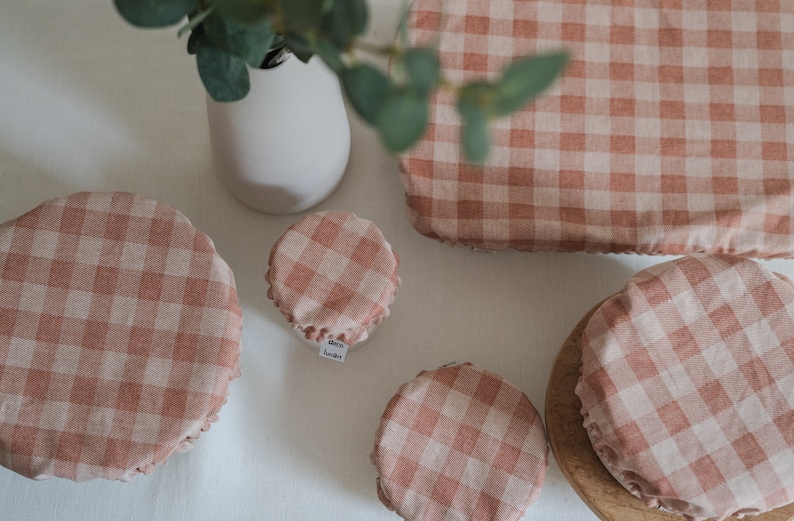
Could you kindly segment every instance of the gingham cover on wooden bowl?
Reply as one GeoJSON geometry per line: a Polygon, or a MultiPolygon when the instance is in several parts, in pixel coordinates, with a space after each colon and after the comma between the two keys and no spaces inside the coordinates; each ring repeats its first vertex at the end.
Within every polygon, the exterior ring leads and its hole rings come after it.
{"type": "Polygon", "coordinates": [[[377,485],[378,495],[383,504],[408,521],[497,521],[518,520],[540,494],[548,464],[548,444],[541,418],[527,397],[517,388],[498,375],[467,363],[420,373],[418,377],[402,386],[388,404],[382,416],[371,458],[378,472],[377,485]]]}
{"type": "Polygon", "coordinates": [[[794,501],[794,287],[791,282],[752,260],[724,255],[697,254],[648,268],[631,278],[621,292],[604,302],[591,318],[582,335],[582,374],[575,393],[581,398],[584,423],[597,454],[617,480],[649,506],[659,505],[695,520],[710,518],[720,520],[732,515],[760,513],[794,501]]]}
{"type": "Polygon", "coordinates": [[[728,253],[757,257],[794,256],[794,166],[791,127],[794,122],[794,70],[789,66],[794,52],[794,3],[782,1],[724,0],[455,0],[413,0],[409,22],[410,43],[426,45],[438,38],[442,63],[449,81],[494,77],[514,56],[567,48],[572,58],[562,79],[525,110],[494,125],[492,156],[483,167],[469,166],[462,160],[459,145],[459,123],[452,94],[446,91],[433,99],[429,130],[419,145],[400,158],[409,221],[421,234],[452,244],[465,244],[484,249],[632,252],[651,254],[728,253]]]}
{"type": "Polygon", "coordinates": [[[310,214],[289,227],[273,246],[265,278],[269,286],[267,294],[293,327],[303,332],[308,340],[338,339],[352,346],[366,339],[372,330],[390,315],[389,307],[394,300],[400,281],[398,274],[399,259],[379,229],[371,222],[349,212],[328,211],[310,214]]]}
{"type": "Polygon", "coordinates": [[[34,480],[58,477],[79,481],[100,478],[126,481],[139,472],[149,473],[173,453],[192,448],[191,440],[209,428],[226,399],[229,383],[238,373],[241,315],[232,272],[216,252],[211,239],[194,228],[182,214],[167,205],[128,193],[82,193],[50,200],[18,218],[0,225],[0,464],[34,480]]]}

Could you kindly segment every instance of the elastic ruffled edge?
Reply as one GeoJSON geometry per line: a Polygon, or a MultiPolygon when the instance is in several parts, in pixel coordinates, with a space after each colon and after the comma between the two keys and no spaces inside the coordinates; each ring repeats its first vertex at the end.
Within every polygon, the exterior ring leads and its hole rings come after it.
{"type": "Polygon", "coordinates": [[[265,280],[268,285],[267,296],[279,310],[294,330],[302,332],[306,340],[320,342],[327,339],[340,340],[351,347],[367,339],[374,330],[391,314],[390,306],[396,301],[397,291],[402,284],[401,278],[396,276],[394,290],[380,315],[373,317],[370,321],[355,328],[347,329],[339,333],[331,333],[328,328],[317,328],[311,325],[303,325],[297,324],[294,316],[275,293],[273,287],[270,268],[265,272],[265,280]]]}
{"type": "MultiPolygon", "coordinates": [[[[650,509],[663,509],[688,521],[721,521],[733,517],[741,518],[747,515],[756,515],[764,512],[757,509],[747,508],[727,513],[722,516],[699,516],[686,512],[688,502],[674,498],[661,498],[646,492],[650,485],[643,486],[642,480],[636,472],[618,465],[609,454],[617,452],[604,441],[602,432],[598,424],[591,416],[586,406],[582,405],[580,412],[583,419],[583,425],[596,455],[613,478],[630,493],[642,501],[650,509]]],[[[582,376],[583,367],[580,367],[580,375],[575,394],[579,395],[579,391],[582,384],[582,376]]]]}
{"type": "Polygon", "coordinates": [[[188,435],[180,442],[165,456],[162,459],[137,468],[117,478],[118,481],[128,483],[139,474],[150,475],[159,466],[163,465],[172,455],[187,452],[194,448],[194,441],[198,439],[202,433],[207,432],[213,423],[219,422],[219,414],[222,407],[226,404],[231,393],[231,383],[241,376],[240,354],[238,351],[238,357],[236,362],[230,373],[229,379],[226,386],[225,396],[220,405],[209,412],[203,422],[199,429],[188,435]]]}

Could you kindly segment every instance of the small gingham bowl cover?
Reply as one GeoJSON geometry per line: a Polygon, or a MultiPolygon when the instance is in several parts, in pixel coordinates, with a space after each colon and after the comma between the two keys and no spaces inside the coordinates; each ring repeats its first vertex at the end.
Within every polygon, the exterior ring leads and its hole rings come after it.
{"type": "Polygon", "coordinates": [[[732,515],[757,514],[794,501],[794,287],[789,280],[753,261],[725,255],[697,254],[648,268],[631,278],[621,292],[605,301],[591,318],[582,335],[582,374],[575,393],[581,398],[584,424],[595,450],[607,468],[621,484],[651,507],[659,505],[693,520],[712,518],[721,520],[732,515]]]}
{"type": "Polygon", "coordinates": [[[216,252],[209,237],[196,230],[184,216],[167,205],[128,193],[82,193],[50,200],[18,218],[0,225],[0,464],[33,480],[60,477],[78,481],[100,478],[127,481],[138,472],[149,473],[173,453],[191,449],[191,441],[209,428],[225,401],[230,381],[238,375],[241,316],[232,272],[216,252]]]}
{"type": "Polygon", "coordinates": [[[399,261],[379,229],[371,222],[349,212],[327,211],[308,215],[289,227],[273,246],[265,279],[270,286],[267,294],[294,328],[304,332],[306,340],[321,341],[327,339],[338,339],[352,346],[366,339],[375,327],[390,315],[389,306],[394,300],[400,281],[397,273],[399,261]]]}
{"type": "Polygon", "coordinates": [[[518,520],[540,494],[548,464],[548,442],[541,418],[527,397],[517,388],[498,375],[467,363],[420,373],[415,379],[403,385],[389,402],[381,418],[371,459],[378,473],[377,484],[378,496],[384,505],[408,521],[499,521],[518,520]]]}

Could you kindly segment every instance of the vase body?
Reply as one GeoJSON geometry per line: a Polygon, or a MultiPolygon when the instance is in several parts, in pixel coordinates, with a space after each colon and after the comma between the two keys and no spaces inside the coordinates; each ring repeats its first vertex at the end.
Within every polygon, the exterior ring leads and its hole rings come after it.
{"type": "Polygon", "coordinates": [[[216,172],[226,189],[244,204],[265,213],[286,214],[303,211],[320,203],[332,193],[343,177],[350,153],[350,128],[338,79],[317,57],[305,64],[293,56],[273,69],[249,69],[252,89],[244,99],[230,103],[219,103],[207,96],[207,110],[210,136],[216,172]]]}

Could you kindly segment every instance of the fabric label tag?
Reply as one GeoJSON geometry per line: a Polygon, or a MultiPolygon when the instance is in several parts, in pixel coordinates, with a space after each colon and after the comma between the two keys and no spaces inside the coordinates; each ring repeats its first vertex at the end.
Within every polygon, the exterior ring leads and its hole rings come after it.
{"type": "Polygon", "coordinates": [[[319,356],[344,363],[349,346],[340,340],[332,339],[326,339],[319,343],[319,356]]]}

